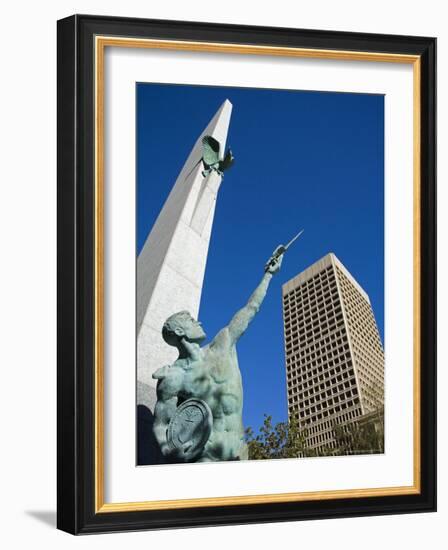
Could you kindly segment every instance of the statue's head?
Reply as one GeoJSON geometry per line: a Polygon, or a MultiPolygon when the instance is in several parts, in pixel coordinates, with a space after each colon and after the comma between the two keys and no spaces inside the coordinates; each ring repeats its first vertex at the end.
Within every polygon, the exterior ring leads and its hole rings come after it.
{"type": "Polygon", "coordinates": [[[167,344],[177,347],[183,338],[190,342],[199,343],[205,339],[206,335],[202,328],[201,323],[196,320],[186,311],[181,311],[170,316],[165,322],[162,329],[162,334],[163,338],[167,344]]]}

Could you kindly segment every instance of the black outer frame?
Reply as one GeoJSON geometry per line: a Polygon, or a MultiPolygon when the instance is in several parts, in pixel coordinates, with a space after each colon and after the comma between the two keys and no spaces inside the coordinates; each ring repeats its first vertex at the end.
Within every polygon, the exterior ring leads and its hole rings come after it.
{"type": "Polygon", "coordinates": [[[436,511],[436,505],[436,145],[436,38],[245,26],[78,15],[58,21],[58,87],[57,91],[58,137],[58,268],[58,343],[57,412],[58,456],[57,527],[73,534],[201,526],[239,524],[436,511]],[[94,176],[94,35],[199,41],[419,55],[421,59],[421,403],[421,493],[417,495],[355,498],[309,502],[258,504],[150,511],[94,513],[94,448],[94,176]]]}

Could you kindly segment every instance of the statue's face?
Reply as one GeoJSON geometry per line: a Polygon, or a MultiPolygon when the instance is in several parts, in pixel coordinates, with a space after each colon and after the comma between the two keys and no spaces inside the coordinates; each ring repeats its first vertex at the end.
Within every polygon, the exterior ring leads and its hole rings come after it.
{"type": "Polygon", "coordinates": [[[198,343],[202,341],[207,337],[202,327],[201,323],[190,316],[187,316],[182,324],[183,324],[183,335],[188,341],[198,343]]]}

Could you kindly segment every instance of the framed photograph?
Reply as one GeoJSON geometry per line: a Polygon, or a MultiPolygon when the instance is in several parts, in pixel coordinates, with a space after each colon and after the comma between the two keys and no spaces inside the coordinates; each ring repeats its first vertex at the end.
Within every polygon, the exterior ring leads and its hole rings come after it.
{"type": "Polygon", "coordinates": [[[430,38],[74,15],[58,22],[58,528],[73,534],[435,511],[436,507],[436,425],[435,67],[436,39],[430,38]]]}

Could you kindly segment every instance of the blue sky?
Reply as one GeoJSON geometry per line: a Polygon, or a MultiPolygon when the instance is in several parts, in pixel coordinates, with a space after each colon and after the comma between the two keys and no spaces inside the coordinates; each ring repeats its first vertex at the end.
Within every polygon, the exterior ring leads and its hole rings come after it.
{"type": "Polygon", "coordinates": [[[275,422],[285,420],[287,415],[281,300],[281,285],[329,252],[334,252],[369,295],[382,339],[384,331],[384,97],[380,95],[153,84],[137,84],[137,254],[142,247],[151,228],[195,141],[226,98],[232,102],[233,108],[227,143],[235,155],[235,164],[226,174],[219,192],[205,276],[199,317],[210,340],[246,301],[261,279],[265,262],[278,244],[286,242],[302,228],[306,231],[287,253],[280,273],[274,278],[260,312],[238,344],[238,357],[244,385],[244,425],[257,429],[262,423],[264,413],[271,414],[275,422]]]}

